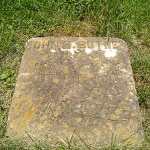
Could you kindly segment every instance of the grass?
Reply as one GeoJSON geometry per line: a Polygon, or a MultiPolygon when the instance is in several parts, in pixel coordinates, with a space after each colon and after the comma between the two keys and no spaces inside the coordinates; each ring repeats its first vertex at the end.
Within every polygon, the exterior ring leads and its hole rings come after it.
{"type": "MultiPolygon", "coordinates": [[[[24,143],[24,144],[20,141],[12,141],[11,139],[5,138],[5,133],[7,117],[15,84],[15,82],[21,58],[23,54],[25,41],[32,37],[55,36],[57,37],[62,36],[92,36],[97,37],[101,36],[121,38],[127,42],[129,49],[131,62],[133,70],[140,107],[142,116],[142,120],[146,138],[146,142],[141,149],[150,149],[150,83],[150,2],[147,0],[41,0],[19,0],[11,1],[1,0],[0,3],[0,135],[2,143],[0,145],[0,149],[53,149],[55,148],[44,144],[39,144],[29,147],[24,143]]],[[[68,149],[78,149],[78,148],[59,145],[55,149],[61,150],[68,149]]],[[[107,149],[122,149],[113,146],[107,149]]],[[[128,148],[122,147],[123,150],[128,148]]]]}

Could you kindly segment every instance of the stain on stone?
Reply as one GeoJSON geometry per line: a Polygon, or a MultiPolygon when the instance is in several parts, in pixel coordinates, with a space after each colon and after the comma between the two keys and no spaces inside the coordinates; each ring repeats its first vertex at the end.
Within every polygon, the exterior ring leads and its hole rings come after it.
{"type": "Polygon", "coordinates": [[[67,66],[65,66],[65,68],[63,70],[64,73],[68,73],[68,71],[69,67],[67,66]]]}
{"type": "Polygon", "coordinates": [[[95,100],[95,104],[101,104],[101,102],[97,100],[95,100]]]}
{"type": "Polygon", "coordinates": [[[18,113],[22,112],[22,108],[16,108],[14,112],[16,114],[20,114],[18,113]]]}
{"type": "Polygon", "coordinates": [[[29,65],[35,65],[37,63],[33,60],[30,60],[29,63],[29,65]]]}
{"type": "Polygon", "coordinates": [[[86,77],[90,78],[93,77],[93,74],[86,72],[81,72],[79,73],[86,77]]]}
{"type": "Polygon", "coordinates": [[[54,112],[54,117],[58,117],[59,116],[59,112],[54,112]]]}
{"type": "Polygon", "coordinates": [[[117,109],[115,112],[117,115],[122,113],[122,110],[121,109],[117,109]]]}
{"type": "Polygon", "coordinates": [[[114,114],[111,115],[111,120],[118,120],[120,117],[114,114]]]}
{"type": "Polygon", "coordinates": [[[29,105],[28,109],[26,113],[26,119],[29,120],[31,119],[37,110],[35,106],[36,105],[29,105]]]}
{"type": "Polygon", "coordinates": [[[55,83],[59,83],[59,79],[57,78],[53,78],[53,82],[55,83]]]}
{"type": "Polygon", "coordinates": [[[21,123],[20,126],[21,131],[24,132],[26,130],[27,126],[27,122],[25,121],[21,123]]]}
{"type": "Polygon", "coordinates": [[[101,116],[102,118],[106,118],[104,117],[107,115],[103,114],[101,116]]]}
{"type": "Polygon", "coordinates": [[[82,122],[82,118],[80,117],[75,117],[76,122],[78,123],[82,122]]]}
{"type": "Polygon", "coordinates": [[[132,118],[133,117],[137,115],[135,113],[131,113],[132,118]]]}
{"type": "Polygon", "coordinates": [[[26,114],[24,113],[15,121],[19,123],[26,119],[26,114]]]}
{"type": "Polygon", "coordinates": [[[58,110],[59,110],[63,107],[59,106],[55,109],[58,110]]]}

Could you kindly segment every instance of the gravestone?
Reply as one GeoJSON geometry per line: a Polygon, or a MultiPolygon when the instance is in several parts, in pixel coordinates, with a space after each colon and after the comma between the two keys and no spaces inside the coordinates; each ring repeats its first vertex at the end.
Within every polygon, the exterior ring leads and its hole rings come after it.
{"type": "Polygon", "coordinates": [[[52,142],[65,141],[73,135],[74,131],[78,134],[73,136],[76,139],[80,138],[89,145],[96,145],[105,146],[111,144],[112,134],[117,143],[127,143],[134,144],[141,143],[144,139],[141,121],[138,101],[136,95],[135,87],[126,43],[119,39],[110,38],[108,44],[106,38],[99,38],[93,37],[87,38],[69,37],[53,38],[33,38],[28,41],[25,46],[25,51],[21,63],[11,106],[8,119],[7,130],[7,135],[14,138],[19,138],[31,136],[33,139],[40,140],[45,139],[52,142]]]}

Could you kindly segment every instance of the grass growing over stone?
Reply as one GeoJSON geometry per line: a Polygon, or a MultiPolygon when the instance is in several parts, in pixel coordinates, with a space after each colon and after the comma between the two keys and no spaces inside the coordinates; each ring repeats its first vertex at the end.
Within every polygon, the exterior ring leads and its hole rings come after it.
{"type": "MultiPolygon", "coordinates": [[[[71,149],[81,149],[79,145],[75,147],[70,144],[69,142],[67,146],[61,143],[57,145],[42,143],[33,143],[30,147],[20,141],[12,140],[5,137],[6,123],[11,100],[15,85],[15,82],[21,58],[23,54],[25,42],[31,37],[56,36],[56,37],[63,36],[91,36],[114,37],[121,38],[126,41],[129,47],[130,56],[136,85],[137,93],[140,105],[144,130],[145,132],[146,142],[141,149],[150,149],[150,97],[150,2],[147,0],[41,0],[19,0],[11,1],[1,0],[0,3],[0,139],[0,149],[56,149],[60,150],[71,149]]],[[[107,149],[111,150],[116,149],[129,149],[122,146],[118,147],[113,144],[107,149]]],[[[88,150],[88,147],[84,148],[88,150]]],[[[135,147],[131,148],[135,150],[135,147]]]]}

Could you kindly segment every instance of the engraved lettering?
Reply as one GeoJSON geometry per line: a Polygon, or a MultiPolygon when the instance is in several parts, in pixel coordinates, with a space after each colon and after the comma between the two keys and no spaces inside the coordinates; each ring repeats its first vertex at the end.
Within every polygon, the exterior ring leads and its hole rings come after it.
{"type": "Polygon", "coordinates": [[[64,49],[71,49],[71,42],[69,41],[64,41],[62,47],[64,49]]]}
{"type": "Polygon", "coordinates": [[[33,41],[29,41],[26,46],[28,49],[33,47],[33,41]]]}
{"type": "Polygon", "coordinates": [[[40,48],[40,41],[36,41],[34,45],[34,48],[40,48]]]}
{"type": "Polygon", "coordinates": [[[94,45],[94,43],[89,41],[87,41],[87,47],[91,49],[93,49],[94,45]]]}
{"type": "Polygon", "coordinates": [[[102,42],[98,41],[97,40],[98,50],[101,50],[101,43],[102,42]]]}
{"type": "Polygon", "coordinates": [[[58,42],[56,41],[52,41],[50,44],[50,49],[57,49],[58,45],[58,42]]]}
{"type": "Polygon", "coordinates": [[[49,41],[45,40],[46,41],[41,41],[41,48],[46,49],[49,47],[49,41]]]}
{"type": "Polygon", "coordinates": [[[78,47],[81,48],[86,48],[86,42],[84,41],[79,41],[78,43],[78,47]]]}

